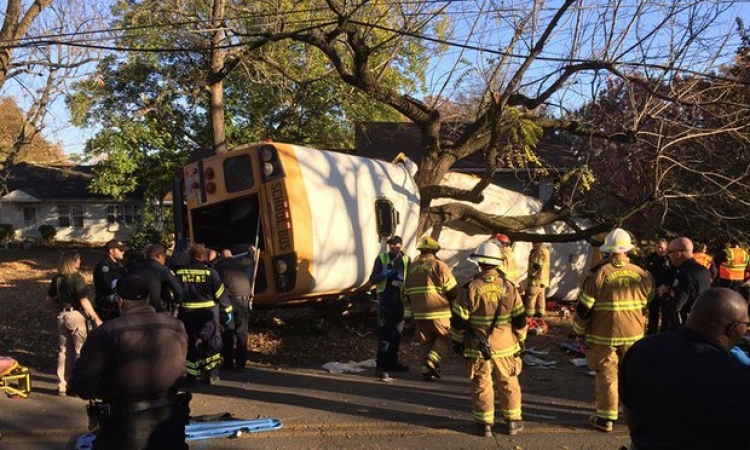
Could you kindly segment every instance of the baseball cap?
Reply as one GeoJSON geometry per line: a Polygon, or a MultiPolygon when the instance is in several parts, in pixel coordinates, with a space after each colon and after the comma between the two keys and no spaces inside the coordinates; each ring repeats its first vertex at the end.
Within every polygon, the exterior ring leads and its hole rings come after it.
{"type": "Polygon", "coordinates": [[[115,239],[112,239],[106,243],[106,249],[112,249],[116,248],[122,251],[126,251],[129,247],[125,244],[122,242],[115,239]]]}
{"type": "Polygon", "coordinates": [[[395,235],[388,239],[387,244],[403,244],[402,238],[399,236],[395,235]]]}
{"type": "Polygon", "coordinates": [[[148,300],[149,296],[149,283],[143,276],[136,274],[128,274],[118,280],[116,287],[118,296],[125,300],[148,300]]]}

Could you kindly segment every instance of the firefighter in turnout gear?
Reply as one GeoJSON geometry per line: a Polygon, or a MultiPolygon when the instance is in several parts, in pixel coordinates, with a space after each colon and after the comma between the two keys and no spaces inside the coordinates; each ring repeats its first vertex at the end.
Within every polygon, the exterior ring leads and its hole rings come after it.
{"type": "Polygon", "coordinates": [[[188,349],[186,363],[186,369],[189,385],[200,379],[212,384],[219,380],[218,372],[221,361],[221,332],[220,321],[229,327],[233,326],[233,318],[231,302],[219,275],[215,270],[207,265],[208,250],[204,244],[194,244],[189,251],[191,260],[190,265],[176,269],[176,274],[183,286],[184,298],[179,310],[178,318],[184,322],[188,337],[188,349]]]}
{"type": "Polygon", "coordinates": [[[503,262],[498,267],[504,274],[505,278],[513,283],[520,288],[519,279],[519,275],[511,241],[507,235],[501,233],[497,233],[492,237],[491,242],[495,243],[501,250],[503,262]]]}
{"type": "Polygon", "coordinates": [[[409,264],[404,285],[404,292],[408,308],[413,316],[420,342],[420,349],[421,373],[425,380],[440,378],[440,367],[441,357],[439,352],[434,349],[435,345],[444,346],[444,350],[449,350],[450,336],[451,302],[457,297],[459,288],[450,268],[440,259],[435,255],[440,249],[439,243],[431,237],[424,237],[419,241],[417,248],[420,252],[419,256],[409,264]]]}
{"type": "Polygon", "coordinates": [[[525,305],[527,316],[544,317],[546,310],[546,295],[550,282],[550,253],[543,243],[533,242],[528,262],[528,274],[526,290],[526,300],[525,305]]]}
{"type": "Polygon", "coordinates": [[[590,417],[590,425],[600,431],[611,432],[618,417],[618,373],[619,363],[633,344],[644,336],[647,306],[653,294],[653,278],[648,272],[628,260],[627,252],[634,248],[628,231],[618,228],[608,234],[600,250],[612,256],[593,268],[584,278],[579,294],[573,326],[573,335],[584,336],[588,346],[587,361],[590,368],[595,371],[595,392],[596,414],[590,417]]]}
{"type": "Polygon", "coordinates": [[[409,367],[399,363],[398,354],[404,319],[404,307],[402,299],[402,288],[406,271],[409,265],[409,257],[402,252],[403,242],[401,236],[393,236],[386,242],[389,246],[389,251],[380,254],[375,262],[369,279],[370,283],[376,286],[378,298],[378,324],[377,328],[378,342],[376,361],[376,376],[385,382],[391,380],[389,372],[407,372],[409,367]]]}
{"type": "Polygon", "coordinates": [[[451,333],[455,351],[467,358],[469,379],[471,380],[473,417],[480,435],[491,437],[495,416],[493,374],[498,385],[498,398],[502,415],[506,423],[508,433],[513,436],[523,429],[521,410],[521,389],[518,378],[522,368],[521,353],[526,336],[526,315],[521,297],[514,284],[503,277],[497,269],[502,263],[502,252],[494,243],[488,242],[479,246],[469,259],[479,264],[480,272],[461,291],[458,298],[452,306],[451,333]]]}

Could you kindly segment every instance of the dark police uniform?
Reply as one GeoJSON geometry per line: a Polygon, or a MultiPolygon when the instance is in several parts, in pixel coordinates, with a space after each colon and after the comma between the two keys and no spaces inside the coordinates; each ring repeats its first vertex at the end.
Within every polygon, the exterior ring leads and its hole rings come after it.
{"type": "Polygon", "coordinates": [[[228,291],[234,317],[234,327],[224,327],[222,338],[222,349],[221,353],[223,358],[222,369],[244,371],[247,359],[248,329],[250,304],[253,294],[251,281],[254,274],[254,259],[248,256],[238,257],[238,258],[220,260],[215,267],[228,291]]]}
{"type": "Polygon", "coordinates": [[[659,331],[660,315],[661,317],[661,331],[666,331],[668,327],[667,316],[671,310],[669,304],[668,293],[663,296],[658,295],[655,289],[662,285],[671,286],[673,281],[674,269],[667,255],[661,256],[654,251],[646,260],[644,268],[651,273],[654,280],[655,293],[648,306],[647,334],[653,334],[659,331]]]}
{"type": "Polygon", "coordinates": [[[70,388],[83,399],[101,399],[106,406],[99,408],[99,429],[94,448],[109,449],[172,449],[187,448],[184,428],[189,419],[188,397],[177,395],[177,386],[185,374],[184,362],[187,351],[187,337],[183,324],[169,315],[156,313],[147,303],[148,285],[142,277],[128,277],[120,280],[120,295],[127,299],[144,301],[132,303],[121,316],[105,323],[90,334],[83,348],[70,382],[70,388]]]}
{"type": "Polygon", "coordinates": [[[93,277],[95,292],[95,297],[94,306],[101,319],[104,321],[117,317],[118,313],[116,301],[116,289],[113,282],[120,277],[124,272],[124,266],[121,261],[114,261],[106,255],[94,268],[93,277]]]}
{"type": "Polygon", "coordinates": [[[187,358],[185,362],[188,380],[205,379],[210,383],[217,378],[218,369],[221,361],[221,339],[220,316],[225,323],[232,310],[231,302],[219,275],[213,268],[209,267],[203,262],[193,259],[189,265],[176,269],[176,274],[183,287],[184,300],[180,307],[178,318],[184,322],[188,337],[188,347],[187,358]]]}
{"type": "Polygon", "coordinates": [[[685,323],[694,303],[698,296],[706,290],[710,288],[710,272],[702,265],[698,263],[693,259],[687,259],[676,270],[671,290],[670,306],[668,314],[664,319],[667,323],[667,330],[671,331],[685,323]]]}
{"type": "Polygon", "coordinates": [[[750,420],[750,382],[750,369],[742,365],[728,352],[686,327],[674,332],[650,336],[635,343],[625,356],[620,367],[619,384],[621,401],[628,409],[631,439],[636,449],[706,449],[750,449],[750,429],[747,425],[750,420]]]}
{"type": "Polygon", "coordinates": [[[181,304],[183,295],[180,282],[170,268],[159,263],[158,261],[148,259],[141,262],[133,268],[128,271],[129,273],[138,274],[144,277],[149,282],[149,304],[158,312],[162,312],[167,311],[170,305],[181,304]]]}

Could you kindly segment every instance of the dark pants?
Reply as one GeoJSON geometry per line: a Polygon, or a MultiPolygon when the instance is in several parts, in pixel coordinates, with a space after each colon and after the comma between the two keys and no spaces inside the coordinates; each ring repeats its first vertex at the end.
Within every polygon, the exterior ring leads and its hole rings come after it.
{"type": "Polygon", "coordinates": [[[676,331],[686,320],[686,314],[682,314],[678,311],[675,299],[670,297],[666,297],[663,302],[662,311],[662,326],[660,330],[662,332],[676,331]]]}
{"type": "Polygon", "coordinates": [[[390,370],[394,368],[398,365],[398,353],[401,336],[400,328],[403,321],[404,314],[402,305],[385,304],[381,303],[379,306],[378,317],[378,326],[377,330],[378,338],[378,343],[376,361],[376,368],[380,370],[390,370]]]}
{"type": "Polygon", "coordinates": [[[659,331],[660,317],[661,315],[662,323],[662,330],[664,330],[665,324],[665,315],[663,314],[663,310],[665,301],[664,297],[659,296],[654,296],[648,307],[648,311],[647,334],[655,334],[659,331]]]}
{"type": "Polygon", "coordinates": [[[129,413],[122,411],[116,411],[110,416],[100,417],[100,426],[94,445],[94,449],[126,449],[130,450],[143,449],[189,449],[185,441],[185,426],[189,421],[189,396],[180,396],[174,404],[157,407],[133,413],[129,413]]]}
{"type": "Polygon", "coordinates": [[[721,287],[731,289],[737,291],[741,289],[744,281],[740,280],[731,280],[719,278],[714,282],[714,287],[721,287]]]}
{"type": "Polygon", "coordinates": [[[221,331],[219,323],[219,314],[217,305],[209,308],[189,309],[181,308],[179,312],[179,318],[184,323],[188,339],[188,346],[186,364],[186,371],[189,378],[203,378],[217,374],[221,359],[221,331]]]}
{"type": "Polygon", "coordinates": [[[234,329],[224,328],[222,334],[222,349],[221,353],[223,358],[222,368],[227,369],[232,369],[236,368],[242,371],[245,367],[247,359],[248,331],[249,319],[248,297],[233,297],[231,301],[234,318],[234,329]]]}

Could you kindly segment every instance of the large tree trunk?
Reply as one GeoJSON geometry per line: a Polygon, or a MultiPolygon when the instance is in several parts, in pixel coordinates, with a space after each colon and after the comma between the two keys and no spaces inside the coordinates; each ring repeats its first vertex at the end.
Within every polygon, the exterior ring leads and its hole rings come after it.
{"type": "Polygon", "coordinates": [[[213,8],[213,31],[211,61],[211,72],[209,78],[210,104],[210,119],[212,130],[213,148],[216,155],[227,151],[224,108],[223,83],[224,78],[222,74],[224,67],[225,52],[221,47],[224,42],[224,27],[223,22],[225,11],[225,0],[215,0],[213,8]]]}

